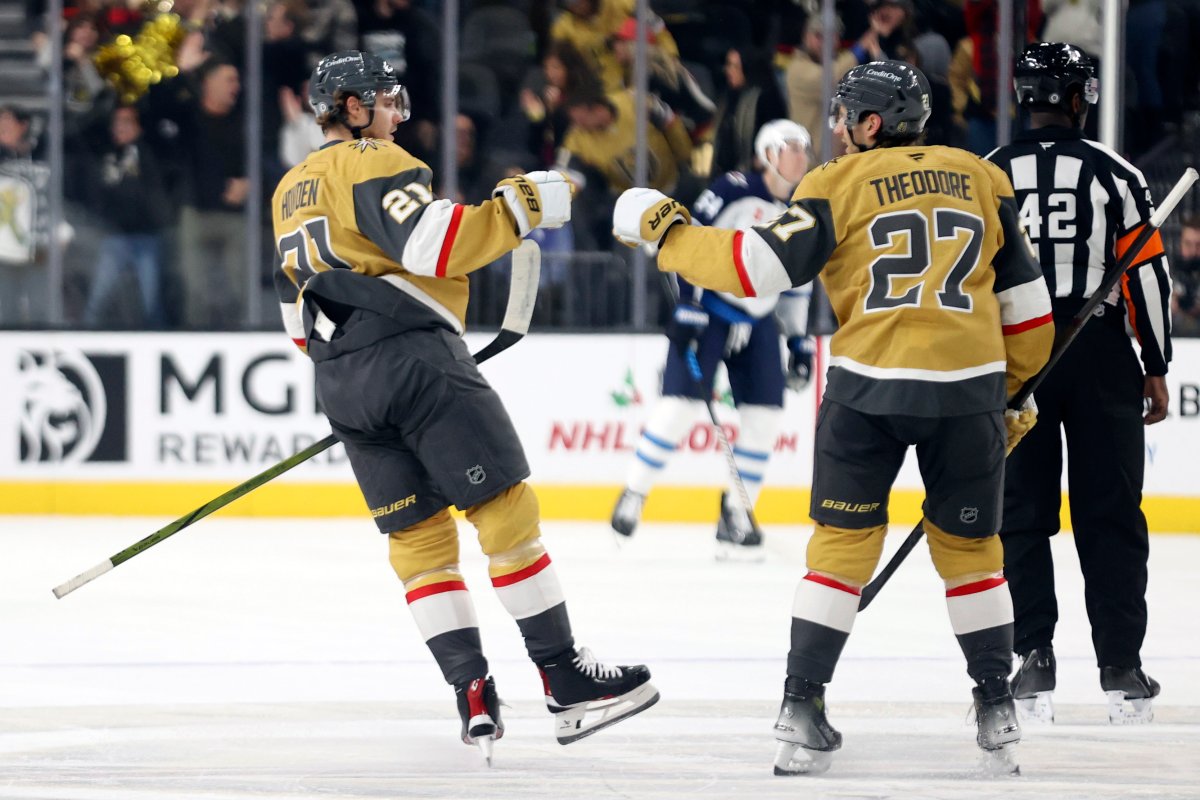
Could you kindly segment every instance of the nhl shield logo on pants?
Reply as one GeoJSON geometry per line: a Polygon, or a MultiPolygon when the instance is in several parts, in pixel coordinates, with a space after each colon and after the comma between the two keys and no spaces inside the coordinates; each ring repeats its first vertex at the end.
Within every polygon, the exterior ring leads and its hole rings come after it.
{"type": "Polygon", "coordinates": [[[486,473],[483,467],[478,464],[466,470],[466,476],[469,482],[473,485],[477,485],[483,483],[486,479],[486,473]]]}
{"type": "Polygon", "coordinates": [[[961,522],[965,524],[971,524],[977,521],[979,516],[979,509],[975,507],[965,507],[960,510],[959,518],[961,522]]]}

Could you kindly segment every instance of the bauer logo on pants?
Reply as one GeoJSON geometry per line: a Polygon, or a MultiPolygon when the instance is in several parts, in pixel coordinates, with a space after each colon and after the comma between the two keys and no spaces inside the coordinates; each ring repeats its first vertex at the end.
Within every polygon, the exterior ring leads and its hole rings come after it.
{"type": "Polygon", "coordinates": [[[125,396],[126,358],[118,355],[89,355],[77,350],[28,348],[18,352],[17,393],[20,399],[20,462],[25,463],[53,463],[114,462],[127,460],[127,440],[125,396]]]}

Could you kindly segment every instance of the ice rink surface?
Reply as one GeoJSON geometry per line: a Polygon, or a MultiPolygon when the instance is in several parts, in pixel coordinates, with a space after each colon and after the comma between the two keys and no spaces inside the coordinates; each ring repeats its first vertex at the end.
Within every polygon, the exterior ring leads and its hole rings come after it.
{"type": "MultiPolygon", "coordinates": [[[[546,523],[545,538],[566,592],[577,640],[609,663],[646,662],[663,699],[646,713],[566,748],[555,743],[536,670],[527,662],[516,628],[493,594],[469,526],[462,522],[463,558],[500,694],[509,705],[492,769],[459,740],[454,700],[415,629],[386,558],[386,542],[367,520],[279,521],[208,518],[58,601],[50,589],[154,531],[167,519],[0,518],[0,797],[39,800],[291,800],[295,798],[775,798],[1200,798],[1200,536],[1152,537],[1146,667],[1164,686],[1153,725],[1108,726],[1083,607],[1081,579],[1070,535],[1055,538],[1060,607],[1058,725],[1025,727],[1019,778],[985,779],[978,774],[973,724],[967,722],[971,687],[946,616],[941,585],[922,545],[858,621],[828,694],[831,720],[846,738],[830,772],[819,778],[773,777],[771,726],[781,697],[792,591],[802,574],[807,528],[768,528],[765,564],[716,563],[708,527],[646,525],[621,549],[603,524],[546,523]]],[[[908,530],[897,527],[889,538],[889,554],[908,530]]]]}

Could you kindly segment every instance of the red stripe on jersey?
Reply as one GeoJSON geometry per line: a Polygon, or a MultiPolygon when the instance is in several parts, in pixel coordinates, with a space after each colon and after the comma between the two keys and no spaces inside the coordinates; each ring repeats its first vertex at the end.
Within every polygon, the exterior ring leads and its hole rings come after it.
{"type": "Polygon", "coordinates": [[[755,297],[756,295],[754,288],[745,267],[742,255],[742,250],[743,232],[739,230],[735,232],[733,242],[733,259],[740,283],[745,293],[746,297],[755,297]]]}
{"type": "Polygon", "coordinates": [[[1021,322],[1002,326],[1002,334],[1006,336],[1018,334],[1053,322],[1053,317],[1052,312],[1048,314],[1021,322]]]}
{"type": "Polygon", "coordinates": [[[533,576],[546,568],[551,562],[548,553],[544,553],[541,557],[532,564],[516,572],[491,578],[494,587],[502,587],[514,584],[533,576]]]}
{"type": "Polygon", "coordinates": [[[306,338],[293,338],[292,340],[296,346],[302,349],[302,350],[306,348],[306,338]]]}
{"type": "Polygon", "coordinates": [[[979,581],[962,585],[946,591],[946,597],[955,597],[968,595],[985,591],[1007,583],[1004,577],[994,577],[979,581]]]}
{"type": "Polygon", "coordinates": [[[464,208],[461,204],[455,204],[453,211],[438,259],[435,275],[440,278],[445,276],[450,255],[461,221],[464,208]]]}
{"type": "Polygon", "coordinates": [[[410,604],[419,599],[433,595],[453,591],[467,591],[466,583],[462,581],[444,581],[427,585],[413,590],[406,593],[406,601],[410,604]]]}
{"type": "Polygon", "coordinates": [[[803,579],[857,596],[861,596],[861,590],[851,586],[842,583],[820,574],[809,572],[803,579]]]}

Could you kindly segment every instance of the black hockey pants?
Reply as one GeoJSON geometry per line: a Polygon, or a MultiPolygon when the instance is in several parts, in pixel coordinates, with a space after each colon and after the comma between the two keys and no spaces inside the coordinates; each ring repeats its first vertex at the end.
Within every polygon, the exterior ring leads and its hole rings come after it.
{"type": "MultiPolygon", "coordinates": [[[[1002,537],[1005,553],[1005,571],[1014,602],[1016,652],[1023,655],[1035,648],[1051,644],[1058,615],[1049,537],[1058,532],[1062,462],[1061,430],[1066,434],[1071,525],[1085,583],[1085,599],[1098,666],[1140,666],[1140,651],[1147,624],[1146,602],[1148,540],[1146,520],[1140,508],[1144,469],[1143,375],[1117,309],[1104,304],[1106,315],[1090,321],[1034,394],[1038,407],[1038,423],[1013,452],[1006,465],[1005,500],[1002,537]]],[[[1074,310],[1055,303],[1055,325],[1066,326],[1074,310]]]]}

